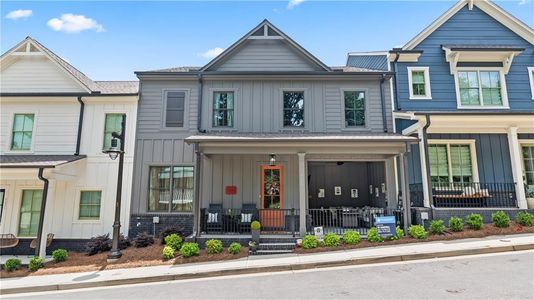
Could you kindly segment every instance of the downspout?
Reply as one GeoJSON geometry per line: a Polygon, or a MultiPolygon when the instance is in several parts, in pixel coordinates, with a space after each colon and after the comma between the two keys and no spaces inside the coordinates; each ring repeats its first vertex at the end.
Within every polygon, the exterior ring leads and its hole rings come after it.
{"type": "Polygon", "coordinates": [[[425,114],[425,119],[426,123],[424,127],[422,128],[423,134],[423,143],[425,150],[425,160],[426,168],[427,184],[427,188],[428,190],[430,207],[433,207],[434,203],[433,202],[432,188],[430,172],[430,166],[429,159],[428,146],[427,129],[430,127],[431,123],[430,115],[429,114],[425,114]]]}
{"type": "Polygon", "coordinates": [[[203,94],[203,80],[202,73],[198,73],[198,104],[197,129],[199,133],[202,133],[206,131],[202,129],[202,124],[201,126],[202,118],[202,114],[203,94]]]}
{"type": "Polygon", "coordinates": [[[394,82],[395,94],[394,92],[395,100],[395,106],[394,110],[401,110],[399,103],[398,96],[398,81],[397,79],[398,65],[397,63],[400,57],[400,51],[398,50],[396,50],[396,56],[394,62],[393,60],[394,72],[394,82]]]}
{"type": "Polygon", "coordinates": [[[385,100],[384,96],[383,85],[385,81],[385,76],[383,73],[380,80],[380,95],[381,101],[382,117],[383,127],[383,131],[387,133],[388,131],[386,113],[386,109],[385,100]]]}
{"type": "MultiPolygon", "coordinates": [[[[42,195],[41,205],[40,212],[40,216],[37,235],[36,240],[35,256],[39,256],[40,252],[41,242],[43,234],[44,221],[46,204],[48,189],[49,184],[49,180],[43,177],[43,174],[44,168],[39,168],[38,177],[40,180],[44,182],[44,185],[42,195]]],[[[46,248],[45,251],[46,253],[46,248]]]]}
{"type": "Polygon", "coordinates": [[[74,155],[78,156],[80,153],[81,141],[83,122],[84,112],[84,108],[85,104],[82,99],[82,96],[78,96],[77,99],[77,100],[80,104],[79,119],[77,137],[76,146],[76,150],[74,155]]]}

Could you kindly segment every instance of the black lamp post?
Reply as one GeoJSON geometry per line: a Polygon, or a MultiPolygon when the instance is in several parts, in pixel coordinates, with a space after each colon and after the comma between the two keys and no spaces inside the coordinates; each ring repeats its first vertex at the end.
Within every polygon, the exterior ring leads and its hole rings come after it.
{"type": "Polygon", "coordinates": [[[122,189],[123,166],[124,162],[124,154],[126,122],[126,114],[122,115],[121,129],[121,133],[113,132],[112,134],[111,147],[103,152],[109,155],[109,156],[113,161],[119,156],[119,164],[116,196],[114,221],[113,226],[112,248],[108,256],[108,261],[112,262],[118,260],[122,255],[122,254],[119,248],[120,222],[121,199],[122,189]],[[118,143],[120,140],[120,147],[118,147],[118,143]]]}

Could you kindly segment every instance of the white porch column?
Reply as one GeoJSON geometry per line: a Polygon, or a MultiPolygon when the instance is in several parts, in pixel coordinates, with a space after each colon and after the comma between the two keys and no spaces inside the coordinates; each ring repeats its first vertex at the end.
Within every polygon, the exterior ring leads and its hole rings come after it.
{"type": "Polygon", "coordinates": [[[520,209],[527,209],[527,205],[524,187],[522,168],[521,157],[520,145],[518,140],[517,127],[510,127],[507,131],[508,142],[510,153],[511,162],[513,177],[515,183],[517,203],[520,209]]]}
{"type": "Polygon", "coordinates": [[[306,168],[305,153],[298,153],[298,160],[299,182],[299,215],[300,235],[302,236],[306,235],[306,207],[307,183],[306,168]]]}
{"type": "Polygon", "coordinates": [[[39,252],[39,256],[43,258],[46,256],[47,240],[47,234],[52,233],[52,229],[54,214],[54,207],[56,188],[55,190],[56,184],[56,180],[52,179],[49,179],[49,183],[48,188],[46,203],[43,216],[43,230],[40,243],[39,252]]]}
{"type": "Polygon", "coordinates": [[[424,207],[430,207],[430,196],[428,186],[428,178],[426,160],[426,151],[424,139],[423,128],[418,128],[419,145],[420,161],[422,182],[423,188],[423,195],[424,207]]]}

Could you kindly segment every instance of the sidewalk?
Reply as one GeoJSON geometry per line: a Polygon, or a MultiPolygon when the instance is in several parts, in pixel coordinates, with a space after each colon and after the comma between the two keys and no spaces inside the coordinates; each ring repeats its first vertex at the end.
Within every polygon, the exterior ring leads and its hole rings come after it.
{"type": "Polygon", "coordinates": [[[412,260],[442,257],[534,249],[534,234],[517,234],[519,235],[497,236],[475,239],[418,243],[414,244],[396,245],[309,254],[292,254],[281,256],[253,256],[229,261],[180,265],[170,265],[124,269],[107,270],[92,272],[35,276],[1,279],[0,284],[0,294],[5,294],[72,289],[105,286],[174,280],[235,274],[296,270],[301,269],[346,265],[412,260]]]}

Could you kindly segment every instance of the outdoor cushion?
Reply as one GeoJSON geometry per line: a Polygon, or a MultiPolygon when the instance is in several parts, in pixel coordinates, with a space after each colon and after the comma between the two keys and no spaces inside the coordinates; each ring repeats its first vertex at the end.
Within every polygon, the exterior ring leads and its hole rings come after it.
{"type": "Polygon", "coordinates": [[[250,213],[241,213],[241,222],[244,223],[250,223],[252,219],[252,215],[254,214],[250,213]]]}
{"type": "Polygon", "coordinates": [[[218,221],[218,213],[208,213],[208,223],[217,223],[218,221]]]}

